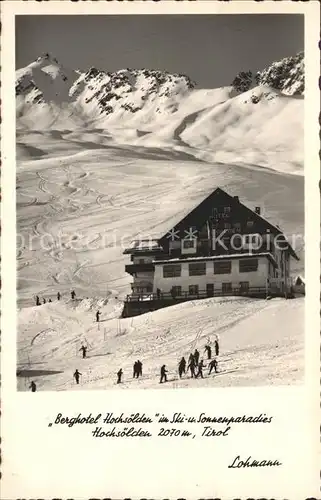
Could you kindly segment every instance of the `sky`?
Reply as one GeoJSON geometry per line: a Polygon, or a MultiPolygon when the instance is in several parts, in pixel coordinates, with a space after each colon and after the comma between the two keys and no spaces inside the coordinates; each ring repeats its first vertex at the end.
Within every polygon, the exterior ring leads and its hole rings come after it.
{"type": "Polygon", "coordinates": [[[16,69],[24,67],[42,54],[48,52],[60,62],[63,66],[74,69],[86,70],[93,66],[105,71],[115,71],[125,68],[143,68],[164,70],[188,75],[199,87],[210,88],[229,85],[239,71],[257,71],[284,57],[291,56],[304,49],[304,15],[253,15],[170,15],[74,16],[16,16],[16,69]]]}

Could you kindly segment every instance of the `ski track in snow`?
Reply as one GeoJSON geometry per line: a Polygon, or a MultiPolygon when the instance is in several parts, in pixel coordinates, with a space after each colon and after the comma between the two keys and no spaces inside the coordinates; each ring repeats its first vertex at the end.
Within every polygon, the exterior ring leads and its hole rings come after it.
{"type": "MultiPolygon", "coordinates": [[[[17,220],[18,230],[24,239],[17,251],[19,262],[18,284],[19,314],[18,353],[19,367],[32,370],[34,364],[41,363],[44,370],[63,372],[34,377],[40,390],[56,390],[115,387],[115,371],[122,367],[126,375],[122,388],[164,388],[158,384],[159,368],[164,362],[168,365],[171,382],[163,385],[169,387],[249,385],[294,382],[302,380],[303,300],[285,301],[208,300],[188,303],[138,317],[120,320],[124,333],[117,332],[123,297],[130,291],[130,276],[125,274],[125,264],[130,261],[121,251],[135,237],[163,234],[219,185],[251,207],[261,204],[263,215],[289,233],[303,233],[303,178],[254,168],[218,163],[208,164],[197,161],[160,159],[150,151],[148,159],[138,158],[134,150],[130,159],[130,147],[96,149],[61,155],[45,133],[29,137],[29,157],[18,161],[17,220]],[[206,337],[218,334],[222,337],[221,374],[202,380],[177,380],[176,365],[179,357],[197,346],[203,350],[206,337]],[[144,364],[144,379],[136,381],[131,380],[132,364],[140,356],[144,364]],[[82,360],[76,351],[85,337],[91,345],[88,359],[82,360]],[[71,378],[76,367],[83,373],[82,384],[76,387],[71,378]],[[52,303],[35,307],[34,295],[54,299],[52,303]],[[47,155],[30,158],[32,142],[47,155]],[[98,328],[93,319],[98,306],[102,311],[102,320],[98,328]],[[66,300],[72,288],[82,300],[74,302],[66,300]],[[64,298],[60,303],[54,300],[59,290],[64,298]],[[268,330],[270,313],[276,325],[268,330]]],[[[303,248],[298,247],[301,262],[296,263],[296,272],[303,272],[303,248]]],[[[29,384],[18,376],[18,388],[25,391],[29,384]]]]}
{"type": "MultiPolygon", "coordinates": [[[[115,383],[116,373],[121,366],[124,372],[124,382],[121,388],[159,388],[159,369],[164,362],[169,370],[169,387],[256,385],[299,383],[303,376],[303,315],[304,299],[285,300],[277,299],[270,301],[241,298],[209,299],[179,305],[163,310],[132,318],[118,319],[122,304],[115,299],[106,300],[92,298],[55,302],[20,310],[20,329],[18,345],[19,370],[30,370],[29,377],[35,380],[40,390],[66,390],[86,388],[119,388],[115,383]],[[179,380],[177,376],[177,364],[182,355],[186,357],[197,347],[207,366],[204,349],[208,339],[213,343],[216,335],[220,337],[219,374],[209,376],[205,367],[203,380],[194,380],[186,376],[179,380]],[[137,358],[143,362],[143,378],[137,381],[132,379],[132,365],[137,358]],[[81,385],[75,386],[71,375],[77,367],[82,374],[81,385]],[[41,362],[43,371],[62,372],[57,374],[37,375],[37,369],[33,367],[41,362]],[[88,346],[88,357],[82,360],[79,351],[82,342],[88,346]],[[99,307],[102,313],[102,323],[94,323],[95,310],[99,307]]],[[[26,377],[18,377],[18,390],[26,390],[30,382],[26,377]]]]}

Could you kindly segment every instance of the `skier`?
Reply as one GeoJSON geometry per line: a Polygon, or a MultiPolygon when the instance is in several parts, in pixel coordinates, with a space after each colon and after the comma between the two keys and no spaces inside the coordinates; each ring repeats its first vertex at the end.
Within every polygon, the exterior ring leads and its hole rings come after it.
{"type": "Polygon", "coordinates": [[[121,383],[121,379],[123,372],[121,368],[117,373],[117,384],[121,383]]]}
{"type": "Polygon", "coordinates": [[[194,356],[191,354],[189,358],[189,364],[187,369],[190,369],[191,374],[191,378],[194,378],[195,376],[195,368],[196,366],[194,356]]]}
{"type": "Polygon", "coordinates": [[[161,373],[160,383],[164,382],[163,381],[163,379],[166,383],[167,381],[167,377],[166,373],[167,375],[166,365],[163,365],[161,368],[160,375],[161,373]]]}
{"type": "Polygon", "coordinates": [[[46,300],[47,299],[43,298],[43,304],[46,304],[46,300]]]}
{"type": "Polygon", "coordinates": [[[203,377],[203,373],[204,363],[202,358],[200,362],[198,365],[198,371],[195,378],[198,378],[200,376],[201,378],[205,378],[203,377]]]}
{"type": "Polygon", "coordinates": [[[36,304],[37,306],[41,305],[40,302],[39,296],[37,294],[36,299],[36,304]]]}
{"type": "Polygon", "coordinates": [[[142,376],[142,367],[143,365],[141,361],[139,359],[137,362],[137,379],[140,376],[142,376]]]}
{"type": "Polygon", "coordinates": [[[199,360],[199,355],[200,355],[198,350],[196,349],[195,348],[194,355],[195,364],[197,367],[199,360]]]}
{"type": "Polygon", "coordinates": [[[184,357],[183,356],[180,362],[179,361],[178,369],[179,377],[181,378],[184,373],[185,375],[186,365],[186,361],[184,357]]]}
{"type": "Polygon", "coordinates": [[[217,338],[214,343],[215,351],[215,355],[218,356],[219,354],[219,344],[217,338]]]}
{"type": "Polygon", "coordinates": [[[156,293],[157,291],[157,299],[160,300],[161,296],[161,291],[158,287],[156,293]]]}
{"type": "Polygon", "coordinates": [[[36,392],[36,385],[34,381],[32,381],[29,387],[31,390],[31,392],[36,392]]]}
{"type": "Polygon", "coordinates": [[[81,351],[82,351],[83,359],[86,358],[87,347],[82,345],[80,349],[78,350],[81,351]]]}
{"type": "Polygon", "coordinates": [[[71,292],[71,299],[74,300],[76,295],[75,291],[73,289],[71,292]]]}
{"type": "Polygon", "coordinates": [[[188,361],[189,364],[193,359],[194,361],[194,357],[193,353],[190,353],[188,361]]]}
{"type": "Polygon", "coordinates": [[[137,362],[136,360],[133,366],[133,378],[135,378],[137,376],[138,379],[138,371],[137,366],[137,362]]]}
{"type": "Polygon", "coordinates": [[[215,358],[210,362],[209,367],[209,376],[214,368],[215,373],[217,373],[217,368],[218,364],[216,359],[215,358]]]}
{"type": "Polygon", "coordinates": [[[99,310],[96,312],[96,322],[99,322],[100,318],[100,314],[101,314],[99,310]]]}
{"type": "Polygon", "coordinates": [[[58,302],[59,301],[61,297],[61,295],[59,291],[58,290],[57,297],[58,302]]]}
{"type": "Polygon", "coordinates": [[[77,368],[76,370],[73,376],[74,376],[75,379],[77,384],[79,384],[79,377],[82,375],[78,370],[77,368]]]}
{"type": "Polygon", "coordinates": [[[205,350],[207,353],[208,358],[206,359],[211,359],[211,347],[210,345],[206,345],[205,348],[205,350]]]}
{"type": "Polygon", "coordinates": [[[50,297],[48,302],[51,303],[52,301],[52,299],[50,297]]]}

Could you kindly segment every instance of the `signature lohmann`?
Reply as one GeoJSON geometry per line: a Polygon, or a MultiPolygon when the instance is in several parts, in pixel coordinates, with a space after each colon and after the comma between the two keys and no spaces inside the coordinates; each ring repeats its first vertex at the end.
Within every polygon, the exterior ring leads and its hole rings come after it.
{"type": "Polygon", "coordinates": [[[230,468],[234,468],[232,469],[241,468],[263,467],[270,467],[281,466],[283,462],[279,462],[276,458],[275,460],[267,459],[262,459],[260,460],[254,459],[250,456],[245,459],[246,460],[241,459],[240,455],[237,455],[234,459],[232,463],[227,467],[230,468]]]}

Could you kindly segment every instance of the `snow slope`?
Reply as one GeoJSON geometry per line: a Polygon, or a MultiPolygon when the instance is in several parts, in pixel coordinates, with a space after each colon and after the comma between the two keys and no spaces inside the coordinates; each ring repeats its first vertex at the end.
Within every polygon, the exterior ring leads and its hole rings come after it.
{"type": "MultiPolygon", "coordinates": [[[[255,167],[240,167],[217,163],[211,164],[195,161],[186,154],[159,148],[110,147],[87,141],[75,143],[67,137],[59,139],[53,132],[38,134],[26,134],[25,143],[43,152],[42,156],[29,157],[17,163],[17,222],[19,235],[18,244],[18,289],[20,305],[32,305],[36,294],[43,296],[54,296],[57,292],[68,293],[72,287],[82,295],[107,297],[110,293],[123,296],[129,293],[130,276],[125,273],[125,265],[129,259],[122,252],[132,239],[143,236],[163,234],[218,186],[239,197],[241,201],[253,208],[260,202],[263,215],[283,229],[291,239],[292,234],[303,234],[304,214],[303,177],[278,174],[255,167]],[[72,151],[73,146],[83,148],[72,151]]],[[[294,246],[302,260],[293,262],[293,274],[303,273],[303,238],[298,238],[294,246]]]]}
{"type": "MultiPolygon", "coordinates": [[[[161,364],[166,363],[170,371],[170,385],[255,385],[301,381],[303,352],[303,299],[263,301],[240,299],[212,299],[184,304],[131,319],[119,320],[123,299],[130,291],[131,277],[124,271],[129,259],[121,253],[133,238],[162,235],[217,187],[221,187],[250,207],[261,206],[263,216],[284,230],[302,260],[293,263],[293,275],[304,274],[304,206],[302,126],[303,97],[262,85],[241,93],[232,86],[219,89],[196,89],[188,77],[149,70],[125,70],[110,74],[93,69],[85,73],[65,69],[47,54],[17,73],[17,186],[18,346],[19,390],[28,390],[27,375],[36,380],[39,389],[60,390],[74,388],[72,374],[77,367],[83,374],[82,388],[115,387],[115,371],[122,367],[127,381],[122,387],[158,387],[158,372],[161,364]],[[222,374],[200,381],[175,381],[177,359],[196,345],[202,348],[207,336],[218,332],[222,341],[222,374]],[[138,357],[144,362],[144,380],[135,382],[129,380],[133,363],[138,357]],[[89,357],[85,362],[78,356],[81,340],[89,343],[89,357]],[[54,301],[35,308],[35,294],[54,301]],[[92,322],[98,306],[103,313],[100,327],[92,322]],[[68,301],[72,288],[81,300],[73,302],[68,301]],[[58,290],[64,299],[58,303],[55,298],[58,290]],[[296,244],[290,237],[296,234],[296,244]]],[[[298,85],[292,82],[295,94],[298,85]]]]}
{"type": "Polygon", "coordinates": [[[122,305],[113,299],[106,301],[92,298],[73,302],[68,300],[20,310],[20,332],[18,348],[18,390],[28,390],[31,379],[36,382],[38,390],[62,390],[152,388],[216,387],[281,384],[290,384],[303,382],[303,315],[304,299],[285,300],[277,299],[270,301],[241,298],[216,298],[186,303],[161,310],[133,318],[128,318],[118,321],[116,317],[122,305]],[[220,352],[218,359],[220,373],[208,376],[208,368],[204,370],[205,378],[195,380],[186,375],[180,380],[177,373],[177,365],[183,354],[187,360],[190,352],[197,348],[205,360],[204,347],[208,340],[213,343],[216,334],[219,338],[220,352]],[[132,379],[132,367],[137,358],[143,362],[143,378],[136,380],[132,379]],[[169,383],[159,385],[159,371],[162,364],[166,364],[169,383]],[[82,373],[81,382],[78,387],[73,380],[73,374],[76,368],[82,373]],[[123,384],[116,385],[116,373],[121,367],[124,373],[123,384]],[[100,325],[93,322],[97,306],[102,312],[100,325]],[[83,360],[79,350],[82,344],[88,346],[87,358],[83,360]]]}
{"type": "MultiPolygon", "coordinates": [[[[162,146],[192,155],[197,159],[235,163],[251,163],[261,166],[291,173],[302,173],[303,157],[303,94],[304,86],[303,57],[287,58],[262,71],[256,79],[260,86],[250,85],[246,92],[240,92],[240,84],[217,89],[198,89],[186,75],[172,74],[162,71],[143,69],[124,69],[113,73],[92,68],[86,72],[69,70],[60,65],[52,56],[46,54],[17,72],[16,92],[17,98],[17,124],[18,136],[27,129],[37,131],[47,130],[74,131],[79,136],[92,131],[96,136],[108,133],[109,143],[128,144],[152,148],[162,146]]],[[[98,139],[104,141],[104,136],[98,139]]]]}

